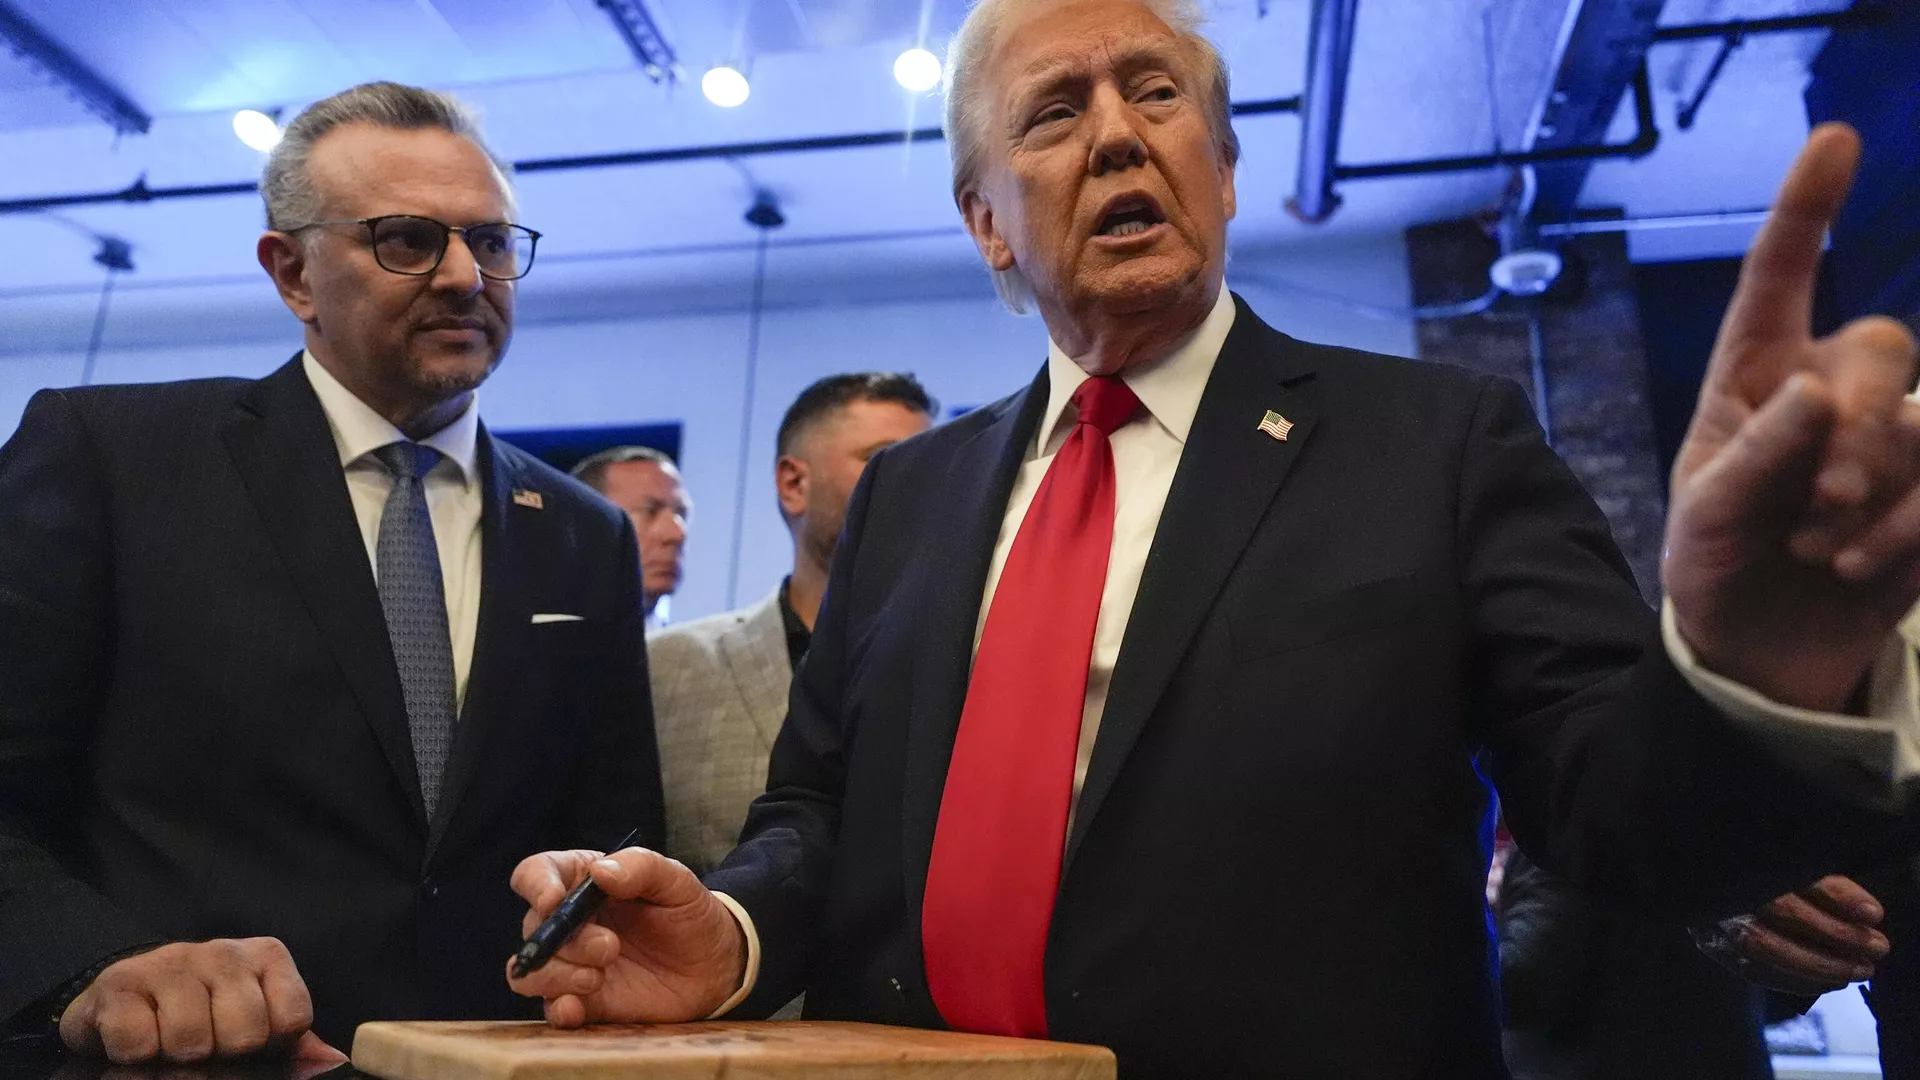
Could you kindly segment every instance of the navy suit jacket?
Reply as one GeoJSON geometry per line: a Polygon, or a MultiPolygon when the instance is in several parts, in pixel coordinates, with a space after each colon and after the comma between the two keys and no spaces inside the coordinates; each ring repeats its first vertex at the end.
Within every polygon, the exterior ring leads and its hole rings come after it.
{"type": "Polygon", "coordinates": [[[663,840],[663,815],[645,666],[635,533],[625,516],[572,480],[482,431],[478,465],[484,483],[482,592],[473,665],[436,816],[429,822],[419,790],[401,690],[371,569],[323,410],[297,359],[269,376],[37,393],[0,457],[0,1019],[18,1012],[105,956],[147,941],[269,935],[286,942],[315,999],[317,1033],[344,1047],[359,1021],[383,1018],[533,1016],[538,1006],[508,992],[503,975],[525,908],[507,886],[515,863],[540,849],[606,845],[637,825],[654,845],[663,840]],[[533,613],[580,614],[580,621],[530,623],[533,613]]]}
{"type": "MultiPolygon", "coordinates": [[[[1045,960],[1050,1036],[1114,1047],[1124,1076],[1445,1077],[1503,1075],[1484,892],[1489,785],[1472,763],[1483,748],[1519,841],[1569,877],[1683,916],[1750,905],[1895,839],[1893,823],[1810,791],[1714,715],[1674,671],[1602,516],[1543,439],[1513,384],[1451,368],[1300,343],[1267,327],[1242,303],[1191,428],[1136,596],[1068,844],[1045,960]],[[1269,408],[1295,422],[1285,442],[1257,429],[1269,408]]],[[[1023,391],[876,456],[855,492],[814,639],[741,845],[706,881],[744,904],[764,945],[762,976],[747,1010],[769,1010],[804,988],[809,1016],[940,1027],[926,984],[918,921],[946,771],[960,718],[985,575],[1017,470],[1047,401],[1045,372],[1023,391]]]]}

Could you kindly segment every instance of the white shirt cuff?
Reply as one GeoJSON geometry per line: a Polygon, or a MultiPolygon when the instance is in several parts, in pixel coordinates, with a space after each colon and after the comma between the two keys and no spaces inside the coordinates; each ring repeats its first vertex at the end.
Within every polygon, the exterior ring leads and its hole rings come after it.
{"type": "Polygon", "coordinates": [[[1679,631],[1673,604],[1663,600],[1661,618],[1664,646],[1680,674],[1709,704],[1764,743],[1785,763],[1813,779],[1834,794],[1882,808],[1898,807],[1908,783],[1920,773],[1920,680],[1914,650],[1899,633],[1891,634],[1869,674],[1867,716],[1827,713],[1783,704],[1701,666],[1679,631]]]}
{"type": "Polygon", "coordinates": [[[761,960],[761,947],[752,919],[743,906],[726,893],[717,891],[712,894],[732,913],[745,937],[747,945],[747,958],[741,986],[705,1019],[710,1020],[718,1019],[735,1008],[750,995],[756,984],[761,960]]]}

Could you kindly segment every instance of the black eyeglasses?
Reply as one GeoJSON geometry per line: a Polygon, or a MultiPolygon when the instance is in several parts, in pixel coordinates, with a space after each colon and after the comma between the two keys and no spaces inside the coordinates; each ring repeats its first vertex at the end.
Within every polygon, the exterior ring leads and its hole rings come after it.
{"type": "Polygon", "coordinates": [[[515,280],[525,276],[531,267],[540,233],[513,223],[489,223],[464,227],[450,226],[435,219],[412,215],[398,214],[355,219],[313,221],[286,231],[290,233],[321,226],[364,225],[377,264],[390,272],[412,276],[432,275],[442,262],[452,233],[460,233],[481,275],[492,280],[515,280]]]}

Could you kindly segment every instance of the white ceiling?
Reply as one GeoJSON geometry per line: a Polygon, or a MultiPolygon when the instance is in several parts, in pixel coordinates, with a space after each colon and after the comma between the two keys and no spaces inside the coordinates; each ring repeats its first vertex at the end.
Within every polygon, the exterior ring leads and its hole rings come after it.
{"type": "MultiPolygon", "coordinates": [[[[890,77],[893,55],[921,39],[939,52],[963,11],[961,0],[653,0],[690,74],[725,59],[749,66],[754,95],[738,110],[715,109],[690,86],[658,86],[639,72],[605,14],[590,0],[9,0],[24,14],[156,118],[149,135],[120,137],[14,62],[0,64],[0,199],[123,188],[143,175],[152,187],[239,182],[255,177],[263,159],[231,135],[233,108],[298,107],[355,82],[382,77],[453,89],[480,108],[495,146],[506,158],[523,159],[922,127],[937,124],[937,95],[908,95],[890,77]]],[[[523,219],[546,234],[528,292],[564,288],[653,297],[740,281],[755,231],[741,220],[756,183],[779,195],[789,220],[776,241],[809,243],[808,274],[932,279],[972,264],[948,195],[945,147],[929,144],[522,176],[523,219]],[[869,239],[848,247],[823,242],[850,235],[869,239]]],[[[1496,107],[1506,147],[1521,142],[1556,64],[1555,42],[1579,0],[1362,0],[1341,156],[1348,164],[1491,150],[1496,107]],[[1496,106],[1490,108],[1485,41],[1492,26],[1496,106]]],[[[1659,47],[1654,68],[1665,140],[1651,159],[1596,166],[1585,199],[1645,213],[1762,205],[1806,127],[1799,96],[1818,34],[1754,40],[1735,56],[1692,132],[1672,131],[1673,102],[1697,82],[1714,43],[1659,47]]],[[[245,196],[73,208],[58,215],[0,215],[0,326],[33,297],[91,294],[102,279],[86,231],[122,236],[134,244],[135,283],[262,284],[251,254],[261,215],[255,197],[245,196]]],[[[1498,201],[1506,177],[1488,172],[1344,184],[1342,210],[1326,226],[1301,226],[1282,210],[1293,187],[1299,125],[1291,115],[1243,117],[1237,244],[1269,246],[1387,230],[1482,210],[1498,201]]],[[[1237,101],[1291,96],[1301,89],[1310,0],[1216,0],[1210,29],[1231,63],[1237,101]]],[[[1670,0],[1668,23],[1819,9],[1822,0],[1670,0]]],[[[1743,235],[1710,237],[1688,250],[1730,249],[1743,235]]]]}

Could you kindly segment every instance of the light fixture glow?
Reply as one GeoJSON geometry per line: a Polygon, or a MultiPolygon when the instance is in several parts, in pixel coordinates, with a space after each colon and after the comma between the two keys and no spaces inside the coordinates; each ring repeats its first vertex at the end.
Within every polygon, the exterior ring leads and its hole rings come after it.
{"type": "Polygon", "coordinates": [[[271,151],[281,139],[282,132],[273,118],[257,110],[247,109],[238,111],[233,117],[232,124],[236,136],[249,147],[261,152],[271,151]]]}
{"type": "Polygon", "coordinates": [[[940,59],[927,49],[915,47],[905,51],[896,58],[893,67],[894,76],[902,87],[913,93],[923,93],[939,85],[942,77],[942,69],[940,59]]]}
{"type": "Polygon", "coordinates": [[[747,101],[750,91],[748,80],[740,71],[728,66],[717,66],[707,71],[702,78],[701,86],[704,96],[714,105],[725,108],[737,107],[747,101]]]}

